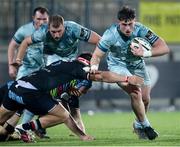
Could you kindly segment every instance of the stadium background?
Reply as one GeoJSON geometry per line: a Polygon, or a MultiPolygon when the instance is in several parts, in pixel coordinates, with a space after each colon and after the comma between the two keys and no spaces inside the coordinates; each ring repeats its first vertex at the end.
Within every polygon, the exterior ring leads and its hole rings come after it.
{"type": "MultiPolygon", "coordinates": [[[[67,20],[72,20],[96,31],[101,35],[103,32],[111,23],[116,21],[116,16],[119,9],[122,5],[127,4],[133,7],[137,10],[137,20],[140,21],[151,28],[159,35],[163,37],[167,42],[171,50],[171,54],[164,56],[155,58],[151,58],[147,60],[148,67],[152,80],[153,87],[152,92],[152,96],[151,109],[156,110],[165,110],[169,111],[176,110],[180,110],[180,77],[179,79],[180,71],[180,0],[135,0],[131,1],[123,0],[75,0],[76,1],[68,0],[0,0],[0,85],[9,80],[8,74],[7,55],[7,51],[8,43],[18,27],[30,21],[33,9],[38,6],[44,6],[48,8],[51,14],[56,13],[60,14],[67,20]]],[[[126,110],[130,110],[130,100],[115,84],[93,83],[93,87],[86,95],[81,98],[81,106],[82,110],[95,110],[99,111],[106,110],[117,111],[126,110]]],[[[95,47],[80,42],[80,51],[87,51],[95,47]]],[[[104,59],[101,63],[101,69],[106,69],[106,64],[104,59]]]]}

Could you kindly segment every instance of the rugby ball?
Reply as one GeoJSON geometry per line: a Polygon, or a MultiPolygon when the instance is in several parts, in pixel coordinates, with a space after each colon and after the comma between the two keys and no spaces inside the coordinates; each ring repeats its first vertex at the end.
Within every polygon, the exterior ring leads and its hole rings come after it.
{"type": "Polygon", "coordinates": [[[148,51],[151,50],[152,46],[151,45],[146,39],[139,37],[135,37],[133,40],[132,38],[131,45],[132,46],[136,48],[139,48],[139,44],[141,44],[143,48],[143,49],[148,51]]]}

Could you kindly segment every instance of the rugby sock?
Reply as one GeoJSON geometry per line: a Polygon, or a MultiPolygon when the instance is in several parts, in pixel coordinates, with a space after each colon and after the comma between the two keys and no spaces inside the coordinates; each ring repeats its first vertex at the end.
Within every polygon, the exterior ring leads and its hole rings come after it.
{"type": "Polygon", "coordinates": [[[150,123],[148,119],[147,118],[146,116],[145,119],[143,122],[140,122],[143,128],[145,127],[149,127],[150,125],[150,123]]]}
{"type": "Polygon", "coordinates": [[[12,134],[14,131],[14,126],[13,126],[7,122],[6,122],[3,127],[5,128],[8,133],[8,134],[12,134]]]}
{"type": "Polygon", "coordinates": [[[134,126],[135,128],[139,128],[142,129],[142,127],[141,123],[137,120],[134,121],[134,126]]]}
{"type": "Polygon", "coordinates": [[[37,120],[34,120],[30,122],[23,124],[22,123],[22,128],[25,130],[30,130],[34,131],[40,129],[42,129],[41,124],[39,120],[40,119],[35,119],[37,120]]]}

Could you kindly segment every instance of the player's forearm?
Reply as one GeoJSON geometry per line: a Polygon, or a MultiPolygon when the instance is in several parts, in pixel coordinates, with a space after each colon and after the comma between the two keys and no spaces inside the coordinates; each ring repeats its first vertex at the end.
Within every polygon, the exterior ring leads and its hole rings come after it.
{"type": "Polygon", "coordinates": [[[97,47],[96,47],[91,59],[90,63],[91,67],[91,72],[96,71],[94,70],[98,70],[99,64],[101,59],[104,55],[105,53],[102,51],[97,47]]]}
{"type": "Polygon", "coordinates": [[[69,113],[69,117],[67,117],[67,118],[64,122],[67,127],[75,134],[81,138],[81,137],[86,136],[85,132],[82,131],[76,123],[75,121],[69,113]]]}
{"type": "Polygon", "coordinates": [[[144,82],[143,78],[135,75],[131,76],[124,76],[108,71],[96,71],[95,73],[91,73],[89,76],[89,79],[93,81],[100,81],[110,83],[127,83],[133,85],[139,86],[143,84],[144,84],[144,82]]]}
{"type": "Polygon", "coordinates": [[[27,37],[21,44],[18,51],[16,59],[16,63],[17,61],[18,63],[22,62],[23,59],[25,55],[26,51],[27,48],[30,43],[29,44],[27,37]]]}
{"type": "Polygon", "coordinates": [[[18,47],[19,45],[12,39],[10,43],[9,42],[8,51],[8,64],[10,65],[14,62],[15,56],[15,51],[18,47]]]}
{"type": "Polygon", "coordinates": [[[15,52],[13,49],[8,49],[8,64],[10,65],[14,62],[15,52]]]}
{"type": "Polygon", "coordinates": [[[160,56],[167,54],[171,51],[170,50],[164,40],[159,38],[155,44],[154,45],[152,49],[152,55],[153,57],[160,56]]]}
{"type": "Polygon", "coordinates": [[[108,71],[103,71],[101,74],[103,83],[104,82],[111,83],[124,82],[128,82],[128,80],[127,76],[122,76],[112,72],[108,71]]]}
{"type": "Polygon", "coordinates": [[[127,76],[121,76],[115,73],[108,71],[96,71],[95,73],[91,73],[89,77],[90,80],[94,81],[98,81],[110,83],[125,82],[127,82],[127,76]]]}

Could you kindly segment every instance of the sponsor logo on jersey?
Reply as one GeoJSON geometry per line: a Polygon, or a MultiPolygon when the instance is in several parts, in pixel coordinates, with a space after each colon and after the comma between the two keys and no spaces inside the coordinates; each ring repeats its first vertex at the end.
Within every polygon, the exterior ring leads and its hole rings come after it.
{"type": "Polygon", "coordinates": [[[88,30],[84,28],[81,28],[80,37],[88,36],[88,30]]]}
{"type": "Polygon", "coordinates": [[[145,37],[149,40],[151,40],[157,36],[153,33],[153,32],[149,30],[146,35],[145,37]]]}

